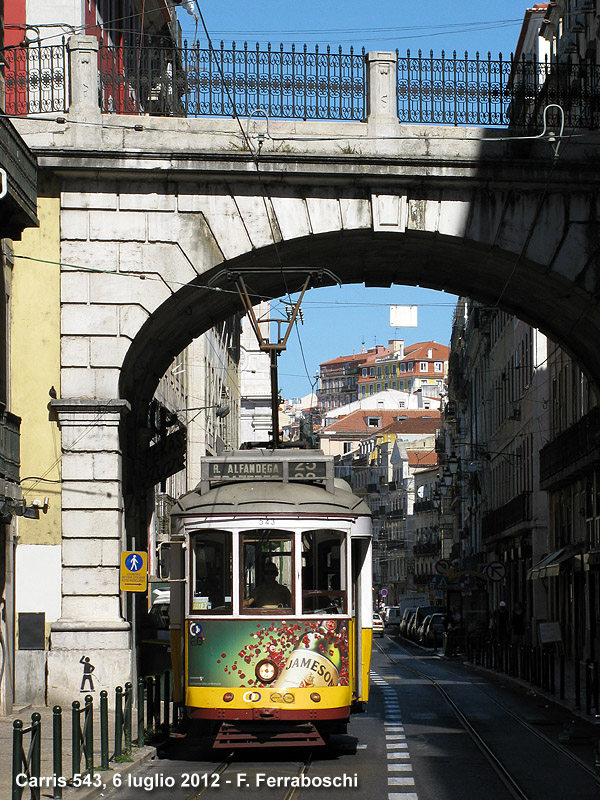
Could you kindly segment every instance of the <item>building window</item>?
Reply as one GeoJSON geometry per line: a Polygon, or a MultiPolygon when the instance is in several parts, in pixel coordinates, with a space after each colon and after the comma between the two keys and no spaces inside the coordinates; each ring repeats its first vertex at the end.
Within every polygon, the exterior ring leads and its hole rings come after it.
{"type": "Polygon", "coordinates": [[[377,369],[377,377],[380,378],[382,377],[382,370],[381,366],[378,366],[377,369]]]}
{"type": "Polygon", "coordinates": [[[375,377],[375,367],[370,367],[369,370],[369,376],[371,377],[375,377]]]}
{"type": "Polygon", "coordinates": [[[364,378],[368,377],[368,369],[366,368],[362,368],[362,377],[364,378]]]}
{"type": "Polygon", "coordinates": [[[397,388],[397,381],[392,381],[392,389],[396,390],[397,388]]]}
{"type": "Polygon", "coordinates": [[[408,362],[407,363],[407,371],[409,372],[413,372],[414,368],[414,362],[410,361],[408,362]]]}
{"type": "Polygon", "coordinates": [[[406,371],[406,365],[405,363],[401,363],[400,366],[400,371],[401,373],[405,373],[406,371]]]}
{"type": "Polygon", "coordinates": [[[429,365],[428,362],[422,362],[424,361],[420,362],[420,371],[423,372],[428,372],[429,365]]]}
{"type": "Polygon", "coordinates": [[[380,427],[381,419],[382,418],[376,417],[368,417],[367,420],[367,427],[373,427],[377,428],[380,427]]]}
{"type": "Polygon", "coordinates": [[[438,361],[434,362],[434,371],[437,372],[443,372],[443,363],[441,362],[436,362],[438,361]]]}
{"type": "Polygon", "coordinates": [[[404,380],[400,380],[399,383],[400,390],[402,390],[403,391],[405,387],[405,383],[404,380]]]}

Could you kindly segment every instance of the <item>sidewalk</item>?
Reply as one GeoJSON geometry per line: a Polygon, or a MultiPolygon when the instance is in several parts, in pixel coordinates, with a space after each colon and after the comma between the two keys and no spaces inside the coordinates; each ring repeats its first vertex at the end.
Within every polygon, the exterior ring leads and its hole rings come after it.
{"type": "MultiPolygon", "coordinates": [[[[53,713],[51,708],[43,707],[16,707],[10,716],[0,717],[0,799],[10,800],[12,787],[13,722],[18,719],[22,720],[24,728],[30,727],[32,714],[36,712],[41,715],[41,776],[51,780],[53,773],[53,713]]],[[[96,771],[104,783],[112,783],[112,776],[118,772],[124,775],[145,761],[156,758],[156,746],[132,747],[132,749],[131,760],[125,758],[118,763],[110,761],[110,772],[96,771]]],[[[62,775],[69,779],[72,774],[72,756],[71,711],[63,709],[62,720],[62,775]]],[[[102,790],[96,786],[76,789],[67,786],[62,789],[63,800],[96,800],[100,797],[102,790]]],[[[99,711],[94,712],[94,766],[99,765],[101,761],[100,738],[100,718],[99,711]]],[[[109,728],[109,754],[114,753],[114,719],[111,713],[109,728]]],[[[40,791],[40,798],[52,798],[54,790],[51,784],[43,786],[40,791]]],[[[26,755],[29,748],[30,734],[23,736],[23,745],[26,755]]],[[[22,795],[23,800],[30,800],[30,788],[24,787],[22,795]]],[[[85,770],[85,762],[82,756],[81,769],[85,770]]]]}

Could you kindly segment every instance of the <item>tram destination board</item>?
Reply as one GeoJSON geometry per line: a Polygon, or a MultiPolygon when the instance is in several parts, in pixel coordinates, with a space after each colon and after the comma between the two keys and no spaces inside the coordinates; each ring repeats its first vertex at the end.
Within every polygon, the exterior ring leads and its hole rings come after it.
{"type": "Polygon", "coordinates": [[[229,481],[271,480],[276,481],[326,480],[333,476],[333,466],[331,458],[324,457],[321,453],[320,457],[294,458],[277,457],[249,458],[217,457],[213,459],[206,459],[204,466],[204,479],[211,483],[229,481]]]}

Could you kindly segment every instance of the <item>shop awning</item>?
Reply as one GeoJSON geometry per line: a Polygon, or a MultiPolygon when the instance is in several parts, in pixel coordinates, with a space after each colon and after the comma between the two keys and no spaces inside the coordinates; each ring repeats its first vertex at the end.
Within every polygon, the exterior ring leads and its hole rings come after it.
{"type": "Polygon", "coordinates": [[[562,548],[546,556],[529,570],[527,576],[527,580],[533,580],[551,577],[557,577],[560,573],[561,569],[566,569],[569,565],[569,561],[580,554],[578,549],[568,548],[562,548]]]}

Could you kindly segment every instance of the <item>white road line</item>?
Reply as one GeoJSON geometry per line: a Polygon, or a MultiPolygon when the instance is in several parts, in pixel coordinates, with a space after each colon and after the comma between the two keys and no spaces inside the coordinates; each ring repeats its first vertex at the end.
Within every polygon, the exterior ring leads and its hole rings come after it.
{"type": "Polygon", "coordinates": [[[394,791],[388,792],[388,800],[419,800],[418,794],[413,791],[408,791],[409,787],[414,787],[415,783],[414,778],[407,775],[413,771],[403,726],[402,721],[401,710],[396,691],[374,671],[370,673],[372,683],[379,687],[383,696],[385,718],[384,722],[386,755],[388,764],[388,787],[398,789],[406,787],[406,791],[394,791]]]}

